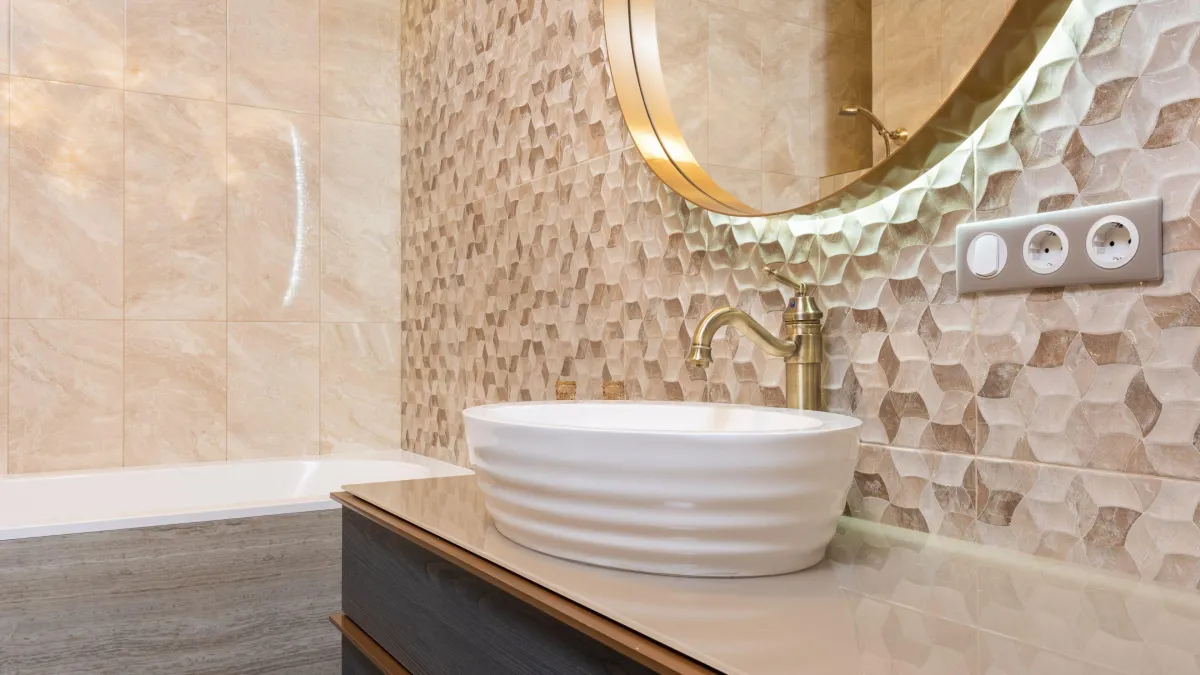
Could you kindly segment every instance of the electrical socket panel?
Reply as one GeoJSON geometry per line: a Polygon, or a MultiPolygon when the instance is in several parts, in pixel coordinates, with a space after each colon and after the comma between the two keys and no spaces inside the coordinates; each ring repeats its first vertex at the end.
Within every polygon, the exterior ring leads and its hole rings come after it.
{"type": "Polygon", "coordinates": [[[1161,280],[1163,276],[1162,201],[1157,197],[990,221],[962,224],[956,229],[957,285],[959,293],[1080,285],[1119,284],[1161,280]]]}

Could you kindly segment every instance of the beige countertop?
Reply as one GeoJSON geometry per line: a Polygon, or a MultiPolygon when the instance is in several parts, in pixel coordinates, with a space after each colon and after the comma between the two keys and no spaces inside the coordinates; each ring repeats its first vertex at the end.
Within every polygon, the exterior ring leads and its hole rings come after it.
{"type": "Polygon", "coordinates": [[[394,515],[716,669],[734,675],[866,675],[936,673],[950,675],[1200,675],[1200,592],[1136,581],[1068,564],[845,518],[826,561],[810,570],[785,576],[739,579],[695,579],[624,572],[561,560],[520,547],[497,532],[485,510],[474,476],[347,486],[346,491],[394,515]]]}

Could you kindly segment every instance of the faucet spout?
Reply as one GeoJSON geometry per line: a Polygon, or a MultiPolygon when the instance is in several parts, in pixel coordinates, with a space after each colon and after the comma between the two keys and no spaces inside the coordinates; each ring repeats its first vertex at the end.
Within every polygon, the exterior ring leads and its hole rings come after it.
{"type": "Polygon", "coordinates": [[[688,357],[688,362],[693,365],[704,367],[711,365],[711,346],[716,333],[720,328],[728,326],[737,330],[748,338],[764,351],[773,356],[784,358],[792,357],[798,350],[795,342],[782,339],[773,335],[759,323],[741,310],[731,307],[725,307],[713,311],[702,320],[695,333],[688,357]]]}

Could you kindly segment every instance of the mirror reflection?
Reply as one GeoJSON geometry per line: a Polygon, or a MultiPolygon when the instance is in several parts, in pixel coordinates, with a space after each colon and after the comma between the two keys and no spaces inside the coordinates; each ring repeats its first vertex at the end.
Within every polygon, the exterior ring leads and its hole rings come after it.
{"type": "Polygon", "coordinates": [[[692,155],[717,185],[751,208],[768,212],[796,209],[845,187],[897,149],[938,110],[972,68],[1014,4],[1014,0],[653,0],[659,60],[670,110],[656,112],[673,116],[692,155]]]}

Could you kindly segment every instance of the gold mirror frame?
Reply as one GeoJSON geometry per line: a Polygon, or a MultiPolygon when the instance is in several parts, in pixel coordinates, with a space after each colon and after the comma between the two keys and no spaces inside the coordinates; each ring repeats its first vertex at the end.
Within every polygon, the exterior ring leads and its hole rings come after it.
{"type": "Polygon", "coordinates": [[[757,216],[847,212],[870,205],[912,183],[957,148],[987,120],[1029,68],[1070,6],[1071,0],[1018,0],[969,73],[926,123],[900,148],[842,189],[807,205],[776,212],[759,211],[722,189],[698,163],[684,139],[672,113],[659,56],[654,0],[604,0],[604,23],[610,70],[621,111],[637,148],[654,173],[673,190],[692,203],[710,211],[733,216],[757,216]]]}

